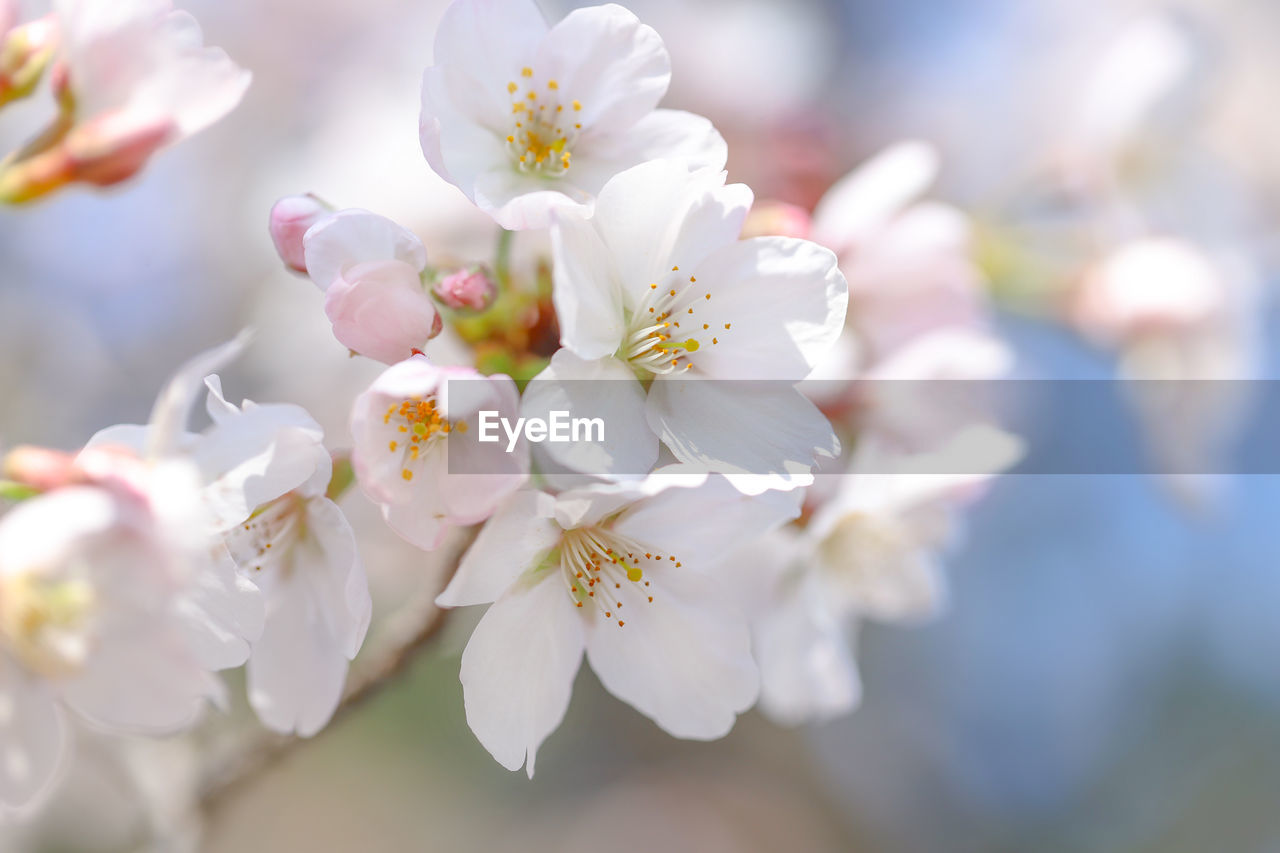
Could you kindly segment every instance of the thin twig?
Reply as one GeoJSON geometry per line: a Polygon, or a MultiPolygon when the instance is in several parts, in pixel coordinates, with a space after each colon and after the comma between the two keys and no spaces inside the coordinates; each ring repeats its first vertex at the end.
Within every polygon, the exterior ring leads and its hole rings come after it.
{"type": "MultiPolygon", "coordinates": [[[[383,631],[382,650],[367,657],[365,664],[353,667],[342,699],[325,731],[330,730],[391,684],[408,669],[417,656],[444,627],[447,613],[434,605],[435,589],[425,589],[418,599],[403,606],[389,619],[383,631]]],[[[282,761],[308,739],[256,730],[253,734],[242,739],[205,773],[199,788],[197,808],[207,816],[214,814],[230,799],[249,785],[263,772],[282,761]]],[[[449,566],[447,582],[477,533],[473,529],[456,539],[444,563],[449,566]]]]}

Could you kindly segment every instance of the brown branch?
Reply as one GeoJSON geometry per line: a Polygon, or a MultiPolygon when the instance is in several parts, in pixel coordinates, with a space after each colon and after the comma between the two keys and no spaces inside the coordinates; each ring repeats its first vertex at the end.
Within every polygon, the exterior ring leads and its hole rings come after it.
{"type": "MultiPolygon", "coordinates": [[[[434,606],[435,588],[425,588],[416,599],[403,606],[389,618],[383,631],[379,652],[358,660],[349,676],[344,694],[329,724],[323,731],[329,731],[399,678],[445,625],[447,612],[434,606]]],[[[196,806],[206,817],[215,813],[265,771],[282,761],[307,740],[293,735],[282,735],[260,729],[240,739],[206,770],[199,786],[196,806]]],[[[445,582],[455,572],[463,554],[474,540],[477,530],[473,528],[455,540],[444,563],[449,566],[445,582]]]]}

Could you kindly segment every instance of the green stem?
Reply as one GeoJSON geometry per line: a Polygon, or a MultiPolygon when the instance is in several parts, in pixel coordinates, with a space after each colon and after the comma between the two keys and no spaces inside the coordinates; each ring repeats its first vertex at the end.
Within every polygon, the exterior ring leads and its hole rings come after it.
{"type": "Polygon", "coordinates": [[[506,291],[510,286],[510,263],[512,246],[515,232],[504,229],[499,232],[495,253],[494,270],[497,283],[500,289],[506,291]]]}
{"type": "Polygon", "coordinates": [[[22,501],[39,495],[40,491],[31,486],[18,482],[10,480],[0,480],[0,500],[15,502],[22,501]]]}
{"type": "Polygon", "coordinates": [[[355,472],[349,454],[341,453],[334,453],[331,479],[326,491],[326,496],[331,500],[336,501],[355,483],[355,472]]]}

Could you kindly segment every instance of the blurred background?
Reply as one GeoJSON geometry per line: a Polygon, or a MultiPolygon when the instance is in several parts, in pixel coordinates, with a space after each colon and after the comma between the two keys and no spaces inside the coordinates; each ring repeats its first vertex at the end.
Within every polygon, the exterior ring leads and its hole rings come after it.
{"type": "MultiPolygon", "coordinates": [[[[723,742],[677,742],[607,693],[583,670],[566,721],[542,747],[534,781],[497,766],[467,729],[457,676],[460,652],[478,613],[459,612],[408,678],[221,802],[205,839],[208,850],[609,850],[1175,851],[1280,849],[1280,541],[1274,534],[1280,478],[1237,476],[1194,502],[1153,476],[1004,476],[969,516],[967,534],[948,562],[953,589],[947,613],[921,628],[865,627],[859,639],[866,700],[849,718],[790,731],[749,713],[723,742]]],[[[1267,0],[691,0],[631,0],[627,5],[662,34],[673,56],[674,83],[666,104],[708,115],[730,141],[730,175],[766,198],[812,207],[834,180],[897,139],[924,138],[941,151],[942,175],[932,195],[968,212],[997,309],[997,324],[1024,378],[1112,378],[1118,358],[1069,328],[1062,294],[1141,218],[1144,227],[1244,261],[1257,284],[1244,311],[1256,346],[1238,380],[1276,375],[1274,222],[1280,193],[1280,113],[1275,108],[1280,6],[1267,0]],[[1107,100],[1145,82],[1158,91],[1128,112],[1107,100]],[[1157,31],[1153,60],[1122,46],[1157,31]]],[[[282,270],[266,233],[267,212],[276,197],[310,191],[341,207],[367,207],[415,229],[436,261],[488,261],[496,237],[488,220],[430,172],[417,147],[418,89],[444,2],[437,0],[179,0],[202,23],[207,38],[255,74],[247,100],[218,125],[155,159],[139,178],[106,194],[76,188],[29,208],[0,211],[0,442],[75,447],[104,425],[145,421],[153,397],[176,362],[251,325],[257,334],[247,357],[223,375],[229,397],[301,403],[325,426],[331,446],[344,446],[349,402],[379,370],[333,341],[315,286],[282,270]]],[[[127,850],[131,793],[83,749],[86,759],[44,821],[1,837],[12,850],[127,850]]],[[[437,561],[397,541],[360,494],[346,498],[374,587],[375,617],[442,581],[437,561]]],[[[48,116],[45,101],[0,114],[0,142],[8,149],[48,116]]],[[[1104,445],[1119,409],[1070,438],[1084,447],[1104,445]]],[[[516,257],[537,257],[538,239],[521,235],[516,257]]],[[[573,4],[539,0],[552,22],[573,4]]],[[[157,761],[191,762],[174,743],[157,761]]]]}

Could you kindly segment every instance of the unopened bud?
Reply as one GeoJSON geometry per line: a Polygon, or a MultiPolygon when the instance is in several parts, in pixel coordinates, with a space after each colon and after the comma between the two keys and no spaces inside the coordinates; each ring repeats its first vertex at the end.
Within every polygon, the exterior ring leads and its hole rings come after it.
{"type": "Polygon", "coordinates": [[[742,234],[743,239],[764,236],[781,236],[808,239],[811,228],[811,217],[808,211],[798,206],[782,202],[766,200],[753,205],[745,221],[742,234]]]}
{"type": "Polygon", "coordinates": [[[100,186],[109,186],[130,178],[142,168],[153,154],[168,141],[176,130],[174,123],[168,118],[139,121],[137,117],[122,111],[116,111],[90,120],[72,130],[62,144],[70,161],[73,179],[100,186]]]}
{"type": "Polygon", "coordinates": [[[269,220],[269,231],[278,255],[288,268],[300,273],[307,273],[304,253],[303,238],[308,229],[331,214],[333,209],[312,194],[281,198],[271,209],[269,220]]]}
{"type": "Polygon", "coordinates": [[[468,308],[478,311],[484,310],[491,305],[497,293],[497,287],[483,268],[464,268],[444,277],[436,284],[434,291],[444,304],[452,308],[468,308]]]}
{"type": "Polygon", "coordinates": [[[54,54],[57,38],[57,27],[53,16],[47,16],[20,26],[12,27],[13,19],[5,20],[6,15],[12,15],[14,9],[4,0],[0,0],[0,106],[27,96],[33,92],[54,54]]]}
{"type": "Polygon", "coordinates": [[[325,311],[332,323],[335,337],[352,351],[388,364],[399,363],[442,331],[442,320],[431,299],[423,288],[417,271],[407,263],[395,259],[358,264],[344,271],[326,292],[325,311]]]}
{"type": "Polygon", "coordinates": [[[22,445],[15,448],[4,457],[3,476],[8,479],[42,492],[65,486],[79,478],[74,456],[65,452],[27,445],[22,445]]]}

